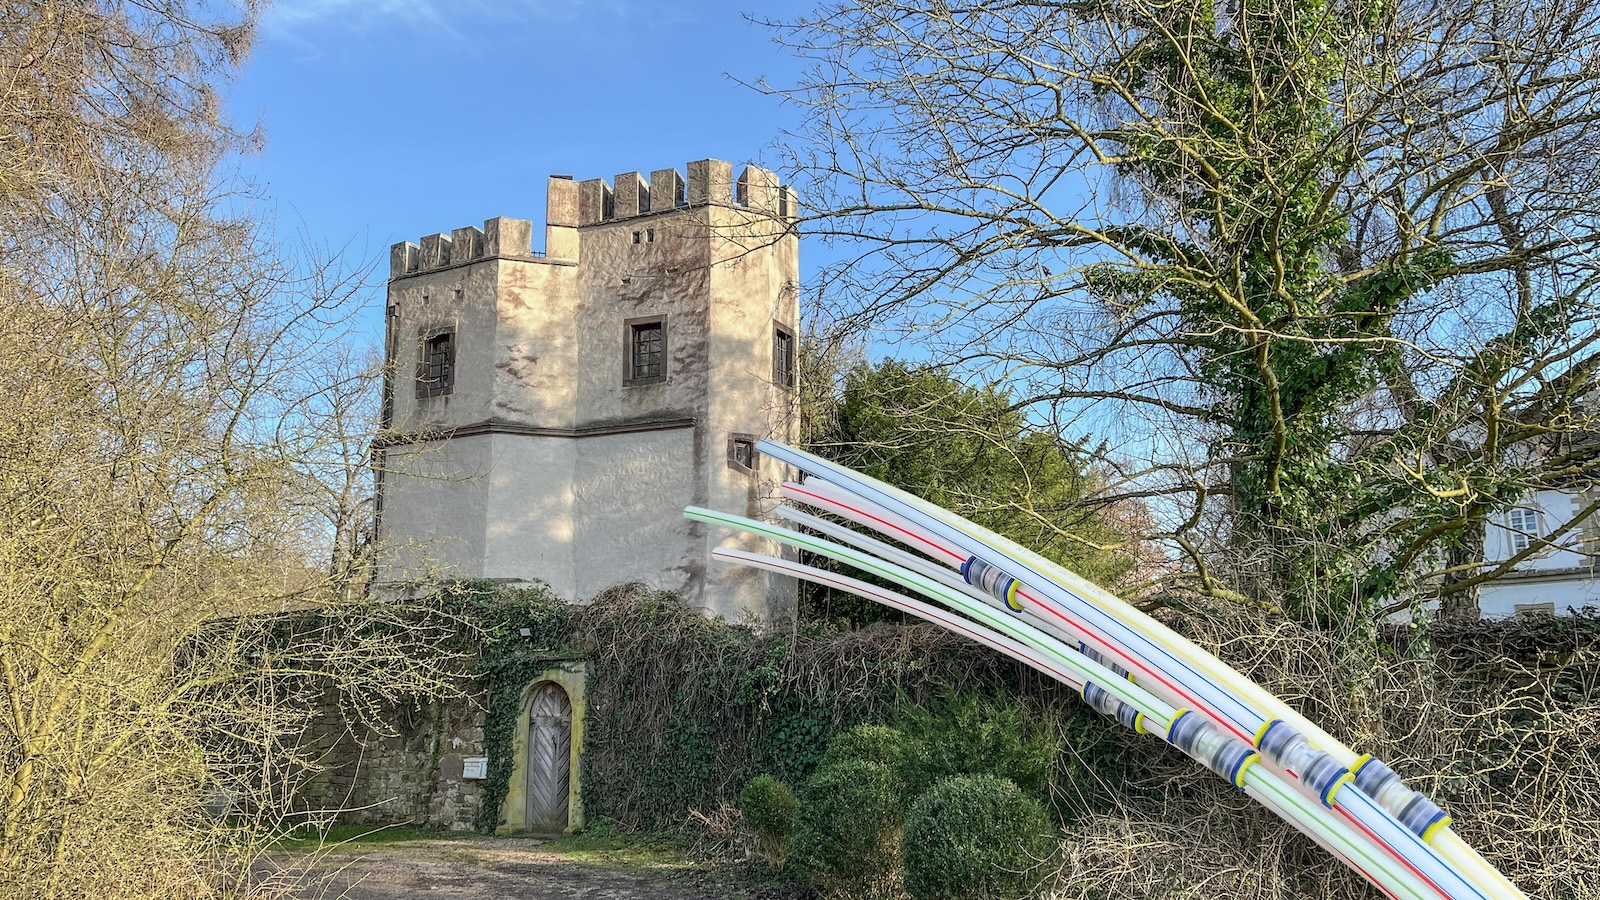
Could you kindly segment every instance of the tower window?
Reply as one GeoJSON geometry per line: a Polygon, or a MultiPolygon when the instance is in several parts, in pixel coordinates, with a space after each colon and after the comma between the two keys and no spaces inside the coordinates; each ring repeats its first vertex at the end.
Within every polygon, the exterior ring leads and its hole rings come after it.
{"type": "Polygon", "coordinates": [[[793,333],[785,326],[775,323],[773,335],[773,382],[783,388],[794,388],[796,380],[795,340],[793,333]]]}
{"type": "Polygon", "coordinates": [[[634,231],[632,234],[632,243],[636,245],[641,243],[642,232],[638,231],[634,231]]]}
{"type": "Polygon", "coordinates": [[[754,435],[737,433],[730,436],[728,447],[728,461],[730,466],[736,470],[747,473],[753,473],[756,469],[758,454],[755,448],[756,439],[754,435]]]}
{"type": "Polygon", "coordinates": [[[646,243],[654,242],[655,238],[655,228],[649,228],[646,232],[646,243]]]}
{"type": "Polygon", "coordinates": [[[424,398],[450,394],[453,387],[456,351],[455,330],[451,328],[424,334],[416,377],[416,398],[424,398]]]}
{"type": "Polygon", "coordinates": [[[632,384],[652,383],[666,380],[667,369],[665,316],[656,316],[642,319],[630,319],[625,323],[627,347],[625,371],[625,382],[632,384]]]}

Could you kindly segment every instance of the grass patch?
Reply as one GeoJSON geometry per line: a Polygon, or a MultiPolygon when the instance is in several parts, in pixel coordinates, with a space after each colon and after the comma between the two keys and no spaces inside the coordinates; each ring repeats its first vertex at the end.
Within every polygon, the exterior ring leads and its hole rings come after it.
{"type": "Polygon", "coordinates": [[[566,835],[541,845],[540,849],[577,861],[622,870],[650,870],[690,868],[697,865],[682,841],[669,833],[618,834],[603,830],[595,830],[566,835]]]}

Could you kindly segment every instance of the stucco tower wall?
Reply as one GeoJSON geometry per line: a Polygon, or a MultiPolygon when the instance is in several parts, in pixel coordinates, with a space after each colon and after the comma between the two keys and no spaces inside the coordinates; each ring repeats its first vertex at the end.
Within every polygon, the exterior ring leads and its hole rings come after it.
{"type": "Polygon", "coordinates": [[[579,518],[572,476],[581,449],[576,439],[492,433],[466,440],[487,445],[492,465],[483,494],[486,508],[484,550],[471,571],[478,577],[513,582],[544,581],[559,597],[574,598],[581,597],[574,553],[579,518]]]}
{"type": "Polygon", "coordinates": [[[613,435],[589,439],[577,459],[574,476],[575,502],[584,510],[573,545],[578,583],[576,596],[588,598],[615,584],[638,581],[689,599],[704,596],[704,542],[681,513],[696,491],[693,458],[697,430],[681,429],[613,435]]]}
{"type": "Polygon", "coordinates": [[[493,469],[489,441],[482,438],[394,446],[384,451],[380,565],[382,582],[400,587],[465,577],[476,577],[487,549],[486,526],[489,507],[489,476],[493,469]]]}
{"type": "MultiPolygon", "coordinates": [[[[509,461],[505,444],[492,439],[493,428],[571,430],[576,420],[575,264],[533,258],[527,244],[528,222],[502,219],[486,223],[485,237],[458,228],[467,258],[451,261],[457,240],[426,239],[419,264],[438,268],[400,273],[388,287],[388,342],[392,371],[387,413],[389,428],[399,439],[383,453],[380,580],[411,585],[461,578],[502,577],[485,563],[505,553],[497,547],[507,529],[506,508],[515,507],[515,521],[538,521],[550,533],[572,532],[571,439],[529,436],[509,461]],[[454,343],[454,362],[448,391],[419,397],[415,380],[430,338],[448,332],[454,343]],[[503,248],[488,239],[510,236],[514,243],[503,248]],[[510,256],[488,256],[501,248],[510,256]]],[[[569,597],[576,586],[570,540],[524,552],[524,568],[569,597]]],[[[395,253],[405,265],[406,250],[395,253]]],[[[519,543],[534,544],[531,533],[519,543]]]]}
{"type": "MultiPolygon", "coordinates": [[[[712,206],[710,246],[713,258],[710,291],[714,298],[742,298],[740,303],[713,302],[710,307],[711,367],[715,374],[708,388],[707,421],[711,431],[724,436],[742,434],[794,441],[798,424],[797,388],[774,383],[774,332],[779,326],[798,336],[798,240],[787,217],[778,215],[776,176],[751,166],[742,173],[735,188],[748,205],[712,206]]],[[[762,519],[780,502],[778,487],[794,474],[774,460],[758,458],[754,474],[726,463],[708,469],[709,505],[762,519]]],[[[765,602],[767,618],[792,616],[796,587],[791,579],[742,567],[711,565],[707,593],[729,606],[716,612],[732,617],[737,608],[751,608],[765,602]]],[[[770,553],[779,550],[768,541],[741,535],[712,533],[712,546],[736,547],[770,553]]]]}

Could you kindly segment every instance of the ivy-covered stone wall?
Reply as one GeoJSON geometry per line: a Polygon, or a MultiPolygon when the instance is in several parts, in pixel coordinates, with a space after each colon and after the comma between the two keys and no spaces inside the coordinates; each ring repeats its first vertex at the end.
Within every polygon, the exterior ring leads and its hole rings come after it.
{"type": "Polygon", "coordinates": [[[468,680],[460,697],[395,707],[382,712],[380,725],[354,723],[335,695],[326,695],[311,737],[323,765],[301,792],[306,808],[341,811],[343,821],[362,823],[407,823],[460,831],[475,828],[483,792],[483,780],[464,778],[464,759],[484,755],[484,687],[468,680]]]}
{"type": "MultiPolygon", "coordinates": [[[[412,601],[408,613],[431,631],[442,629],[455,635],[449,641],[421,644],[416,652],[450,652],[462,659],[461,673],[450,695],[442,698],[397,698],[381,709],[353,708],[350,699],[325,690],[305,742],[316,767],[299,790],[300,805],[309,811],[334,813],[344,822],[383,824],[402,823],[453,830],[504,831],[507,792],[523,784],[513,777],[518,757],[516,730],[519,713],[526,729],[525,690],[532,680],[556,666],[583,671],[583,650],[574,646],[574,617],[579,611],[539,589],[508,588],[484,581],[450,584],[432,595],[412,601]],[[466,763],[472,757],[487,757],[488,765],[483,777],[467,778],[466,763]]],[[[574,823],[581,826],[581,805],[573,803],[574,823]]]]}

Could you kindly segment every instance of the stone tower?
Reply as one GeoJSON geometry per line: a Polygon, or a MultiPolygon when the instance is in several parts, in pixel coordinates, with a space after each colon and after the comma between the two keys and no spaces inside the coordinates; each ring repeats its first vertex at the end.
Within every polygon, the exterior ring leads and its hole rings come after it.
{"type": "Polygon", "coordinates": [[[564,598],[584,602],[609,586],[636,581],[677,592],[685,603],[734,619],[791,616],[796,596],[793,581],[711,562],[712,548],[746,543],[681,517],[682,507],[693,503],[760,517],[772,504],[783,467],[752,452],[760,437],[793,440],[797,421],[798,240],[794,232],[795,196],[770,172],[750,166],[735,180],[729,162],[703,160],[688,164],[686,180],[676,168],[580,182],[550,177],[543,251],[531,248],[531,222],[503,217],[392,247],[387,309],[385,439],[379,489],[380,590],[417,590],[450,578],[545,582],[564,598]]]}

